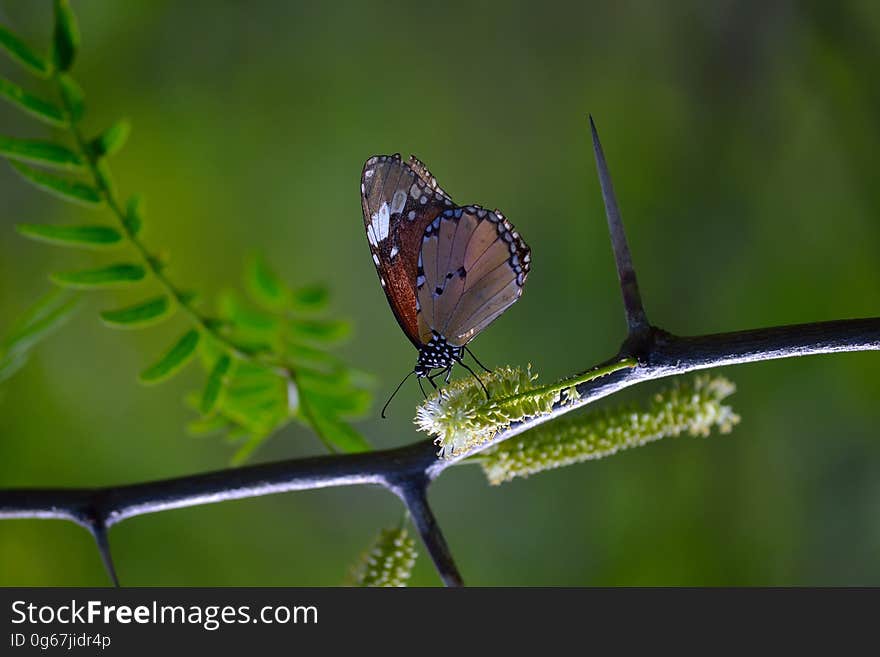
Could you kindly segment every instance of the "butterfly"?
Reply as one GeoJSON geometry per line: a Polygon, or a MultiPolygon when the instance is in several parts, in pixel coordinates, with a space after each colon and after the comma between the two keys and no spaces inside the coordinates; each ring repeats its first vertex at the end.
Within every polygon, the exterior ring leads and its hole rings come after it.
{"type": "Polygon", "coordinates": [[[447,383],[453,366],[458,363],[477,376],[462,360],[468,343],[521,297],[530,268],[530,250],[520,235],[499,210],[486,210],[478,205],[458,206],[440,186],[424,164],[414,156],[404,163],[399,154],[373,156],[367,160],[362,171],[361,194],[364,223],[373,261],[390,306],[401,328],[418,351],[417,364],[395,391],[413,374],[426,379],[436,388],[435,378],[444,374],[447,383]]]}

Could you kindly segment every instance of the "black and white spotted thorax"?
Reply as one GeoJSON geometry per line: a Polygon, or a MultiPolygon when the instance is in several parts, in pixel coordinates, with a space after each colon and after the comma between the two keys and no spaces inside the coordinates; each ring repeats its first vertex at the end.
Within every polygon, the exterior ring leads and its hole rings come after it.
{"type": "Polygon", "coordinates": [[[433,369],[441,369],[445,370],[451,368],[453,364],[461,360],[464,347],[457,347],[449,344],[445,338],[435,332],[429,342],[420,348],[415,373],[420,377],[427,377],[433,369]]]}

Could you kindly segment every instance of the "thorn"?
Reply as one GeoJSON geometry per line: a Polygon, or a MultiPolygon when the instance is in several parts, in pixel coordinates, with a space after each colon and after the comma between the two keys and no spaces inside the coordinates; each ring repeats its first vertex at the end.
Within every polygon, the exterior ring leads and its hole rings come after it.
{"type": "Polygon", "coordinates": [[[120,585],[112,559],[106,528],[102,521],[97,520],[91,528],[91,532],[95,540],[104,565],[107,572],[110,577],[114,587],[119,588],[120,585]]]}
{"type": "Polygon", "coordinates": [[[610,174],[592,114],[589,119],[595,156],[612,246],[614,253],[628,327],[630,336],[644,333],[650,326],[642,304],[635,272],[610,174]]]}

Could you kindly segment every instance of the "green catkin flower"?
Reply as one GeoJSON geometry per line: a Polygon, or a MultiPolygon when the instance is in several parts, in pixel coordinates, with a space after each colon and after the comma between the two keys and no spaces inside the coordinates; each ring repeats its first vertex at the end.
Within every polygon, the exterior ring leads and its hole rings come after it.
{"type": "Polygon", "coordinates": [[[620,450],[636,447],[669,436],[677,436],[685,432],[693,436],[708,436],[714,426],[727,434],[740,419],[731,408],[720,402],[735,391],[735,385],[725,378],[702,375],[687,383],[680,383],[656,394],[647,409],[621,408],[588,414],[579,418],[555,420],[486,450],[477,457],[490,483],[494,485],[550,469],[612,455],[620,450]]]}
{"type": "Polygon", "coordinates": [[[353,571],[353,578],[356,585],[363,587],[405,587],[407,581],[410,577],[417,557],[415,543],[405,528],[383,529],[370,549],[363,555],[353,571]]]}
{"type": "Polygon", "coordinates": [[[509,427],[512,423],[551,413],[557,404],[572,404],[580,398],[575,387],[581,383],[621,369],[635,366],[635,360],[626,359],[616,363],[596,369],[557,383],[540,386],[536,384],[537,376],[532,374],[530,365],[524,370],[518,367],[504,366],[480,377],[489,393],[489,400],[478,381],[470,377],[457,380],[446,386],[423,402],[417,410],[415,423],[419,429],[435,437],[435,442],[440,446],[438,457],[449,459],[461,456],[492,440],[497,433],[509,427]]]}
{"type": "Polygon", "coordinates": [[[440,447],[438,455],[442,458],[453,458],[492,439],[497,432],[507,427],[514,421],[551,412],[554,402],[560,398],[559,391],[532,396],[505,403],[507,399],[534,389],[536,376],[531,373],[530,366],[525,369],[505,366],[480,376],[490,395],[488,401],[481,386],[472,378],[465,378],[454,381],[429,398],[418,408],[415,423],[420,430],[435,436],[435,441],[440,447]]]}

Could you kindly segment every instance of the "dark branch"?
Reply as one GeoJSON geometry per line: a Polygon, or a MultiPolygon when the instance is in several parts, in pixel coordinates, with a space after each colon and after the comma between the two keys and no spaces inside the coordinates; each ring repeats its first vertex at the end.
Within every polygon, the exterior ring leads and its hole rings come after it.
{"type": "MultiPolygon", "coordinates": [[[[146,483],[95,489],[22,489],[0,490],[0,518],[58,518],[71,520],[92,530],[95,509],[105,518],[107,527],[134,516],[171,509],[306,489],[367,484],[381,486],[394,490],[407,481],[433,480],[455,461],[437,459],[434,442],[427,440],[399,448],[356,454],[331,455],[256,465],[146,483]]],[[[694,337],[678,337],[655,329],[647,333],[642,348],[647,362],[635,368],[620,371],[579,386],[581,397],[576,403],[557,408],[555,413],[521,422],[498,434],[493,444],[637,383],[685,373],[691,371],[740,363],[845,351],[880,350],[880,317],[797,325],[694,337]]]]}
{"type": "Polygon", "coordinates": [[[630,337],[643,332],[650,328],[642,302],[635,272],[611,177],[593,118],[589,118],[596,162],[606,213],[608,226],[620,284],[630,337]]]}
{"type": "Polygon", "coordinates": [[[422,481],[404,481],[400,486],[391,488],[404,502],[428,552],[444,584],[449,587],[459,587],[464,585],[463,581],[444,537],[429,505],[426,497],[428,481],[425,477],[422,481]]]}

